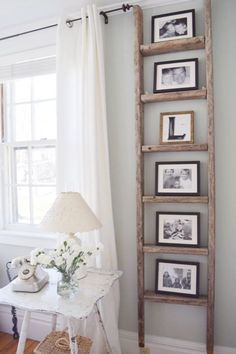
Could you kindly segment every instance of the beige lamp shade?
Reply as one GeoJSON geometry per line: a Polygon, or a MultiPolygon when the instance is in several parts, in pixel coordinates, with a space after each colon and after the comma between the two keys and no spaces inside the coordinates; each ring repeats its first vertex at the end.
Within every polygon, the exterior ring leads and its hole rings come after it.
{"type": "Polygon", "coordinates": [[[45,231],[51,232],[66,233],[70,233],[85,232],[100,228],[102,226],[100,222],[84,200],[80,193],[74,192],[66,192],[59,194],[52,206],[48,211],[44,217],[40,225],[45,231]]]}

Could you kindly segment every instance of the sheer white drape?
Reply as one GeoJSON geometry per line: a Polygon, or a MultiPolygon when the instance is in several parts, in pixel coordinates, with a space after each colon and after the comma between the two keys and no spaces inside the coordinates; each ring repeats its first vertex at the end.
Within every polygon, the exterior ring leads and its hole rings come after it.
{"type": "MultiPolygon", "coordinates": [[[[58,164],[58,192],[67,191],[76,191],[80,192],[103,225],[100,230],[90,233],[80,235],[84,243],[87,239],[93,242],[101,241],[104,245],[104,251],[101,257],[101,267],[108,269],[117,269],[117,259],[114,228],[112,211],[107,130],[103,46],[101,26],[101,19],[94,4],[81,9],[82,21],[74,22],[71,29],[66,24],[66,18],[62,18],[58,29],[57,48],[57,71],[58,133],[58,144],[57,148],[58,164]]],[[[113,290],[102,302],[102,312],[108,337],[114,353],[120,354],[120,348],[118,330],[119,289],[117,284],[113,290]]],[[[101,336],[94,326],[94,319],[87,319],[86,334],[95,334],[95,344],[92,351],[93,354],[103,354],[104,350],[99,340],[101,336]]]]}

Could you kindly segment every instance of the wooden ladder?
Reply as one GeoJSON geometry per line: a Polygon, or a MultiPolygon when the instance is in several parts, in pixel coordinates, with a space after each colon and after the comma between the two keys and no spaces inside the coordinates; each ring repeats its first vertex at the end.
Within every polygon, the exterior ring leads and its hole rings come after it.
{"type": "Polygon", "coordinates": [[[164,42],[143,45],[143,18],[142,9],[137,5],[134,6],[135,29],[135,64],[136,106],[136,190],[137,206],[136,210],[138,283],[138,328],[140,353],[145,354],[149,353],[149,349],[145,347],[144,305],[145,301],[186,305],[205,306],[207,310],[207,354],[214,354],[214,310],[215,254],[215,159],[214,136],[214,110],[213,87],[213,64],[211,18],[211,0],[204,0],[205,12],[205,36],[201,36],[185,39],[171,40],[164,42]],[[144,156],[146,153],[165,152],[171,152],[174,151],[178,152],[183,151],[208,151],[208,196],[174,196],[150,196],[144,195],[144,156]],[[144,105],[148,103],[181,100],[194,100],[197,99],[207,99],[208,129],[208,144],[158,145],[144,145],[144,105]],[[157,246],[153,244],[145,244],[144,239],[144,207],[146,203],[200,203],[208,205],[208,248],[169,247],[157,246]],[[208,257],[208,291],[207,296],[202,295],[198,298],[190,298],[181,296],[160,295],[144,289],[144,253],[148,254],[152,253],[175,254],[202,256],[208,257]],[[206,89],[177,92],[150,94],[144,94],[144,76],[143,65],[144,57],[147,56],[191,50],[197,49],[205,49],[206,65],[206,89]]]}

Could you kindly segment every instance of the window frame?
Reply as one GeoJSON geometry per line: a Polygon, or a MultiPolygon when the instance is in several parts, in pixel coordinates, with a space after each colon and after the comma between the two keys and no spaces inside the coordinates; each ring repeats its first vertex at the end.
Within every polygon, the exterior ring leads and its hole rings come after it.
{"type": "MultiPolygon", "coordinates": [[[[0,218],[0,234],[12,233],[27,233],[32,235],[34,233],[38,234],[42,232],[37,224],[32,224],[33,204],[32,199],[33,187],[39,186],[48,187],[54,187],[57,191],[57,185],[55,180],[55,184],[34,184],[30,179],[26,185],[29,189],[31,196],[29,200],[31,199],[30,210],[30,224],[16,222],[17,208],[17,201],[16,196],[14,199],[14,194],[19,183],[17,182],[16,167],[15,152],[17,149],[24,148],[28,149],[28,167],[30,171],[30,163],[32,163],[32,148],[42,148],[51,147],[55,148],[55,164],[56,162],[56,139],[46,139],[23,141],[14,141],[13,137],[14,133],[14,122],[13,127],[9,128],[9,123],[7,117],[6,110],[8,106],[14,107],[16,103],[7,103],[7,99],[4,93],[4,83],[0,83],[0,115],[1,121],[0,125],[1,141],[0,156],[2,163],[0,176],[1,180],[0,187],[1,191],[0,210],[1,217],[0,218]]],[[[26,103],[30,103],[31,113],[35,103],[54,101],[56,102],[56,94],[55,98],[45,99],[37,99],[39,100],[32,99],[26,103]]],[[[53,71],[31,75],[30,78],[49,74],[56,74],[55,70],[53,71]]],[[[31,126],[31,134],[33,131],[33,126],[31,126]]],[[[34,120],[31,114],[31,122],[34,120]]],[[[31,95],[32,93],[32,86],[31,88],[31,95]]],[[[16,81],[19,78],[15,78],[16,81]]],[[[12,91],[12,83],[11,86],[12,91]]]]}

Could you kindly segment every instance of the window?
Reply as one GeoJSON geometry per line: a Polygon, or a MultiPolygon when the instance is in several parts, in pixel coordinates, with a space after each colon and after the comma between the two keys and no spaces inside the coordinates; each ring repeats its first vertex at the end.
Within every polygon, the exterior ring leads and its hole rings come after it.
{"type": "Polygon", "coordinates": [[[34,226],[38,224],[54,200],[56,195],[56,74],[48,74],[7,81],[2,86],[3,117],[2,122],[2,148],[4,165],[2,186],[3,192],[3,200],[4,222],[5,228],[14,228],[18,229],[22,226],[26,227],[26,225],[34,226]]]}

